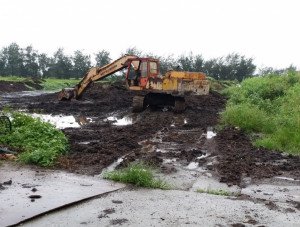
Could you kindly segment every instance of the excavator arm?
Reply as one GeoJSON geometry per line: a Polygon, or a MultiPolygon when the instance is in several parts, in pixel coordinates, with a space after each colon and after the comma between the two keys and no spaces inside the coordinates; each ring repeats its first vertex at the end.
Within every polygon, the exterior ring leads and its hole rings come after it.
{"type": "Polygon", "coordinates": [[[102,67],[93,67],[89,70],[78,84],[73,88],[64,88],[59,94],[58,99],[59,101],[64,100],[66,100],[77,99],[83,92],[93,81],[97,81],[105,78],[110,75],[123,69],[128,67],[130,65],[128,64],[133,64],[134,68],[138,68],[139,61],[129,61],[132,59],[136,59],[139,57],[131,55],[126,55],[102,67]]]}

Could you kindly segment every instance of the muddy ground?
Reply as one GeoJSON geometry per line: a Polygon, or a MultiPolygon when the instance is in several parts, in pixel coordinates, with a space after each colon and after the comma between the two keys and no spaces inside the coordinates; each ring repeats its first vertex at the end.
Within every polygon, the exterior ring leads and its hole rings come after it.
{"type": "Polygon", "coordinates": [[[44,88],[41,86],[42,80],[37,78],[29,78],[21,82],[16,82],[4,81],[0,81],[0,95],[1,93],[10,92],[25,91],[29,91],[33,89],[38,90],[40,90],[44,88]]]}
{"type": "MultiPolygon", "coordinates": [[[[94,83],[86,92],[81,100],[72,102],[67,101],[57,102],[58,93],[35,96],[19,96],[3,97],[0,101],[1,108],[8,103],[14,108],[34,112],[57,115],[73,115],[81,128],[64,128],[63,131],[69,139],[71,148],[69,155],[58,159],[59,164],[56,168],[66,169],[73,172],[93,175],[100,174],[103,169],[116,162],[119,158],[123,157],[119,162],[119,166],[124,166],[133,161],[138,160],[160,167],[165,174],[177,172],[176,166],[180,165],[189,168],[195,167],[210,170],[219,181],[232,185],[243,186],[248,178],[255,179],[266,178],[281,175],[299,179],[300,175],[300,161],[299,156],[286,155],[278,151],[270,151],[263,148],[253,147],[247,135],[239,129],[228,127],[218,132],[214,127],[218,124],[219,112],[225,107],[226,99],[218,93],[212,91],[206,96],[191,96],[186,98],[186,111],[182,114],[174,114],[171,107],[148,109],[141,113],[135,114],[131,113],[131,104],[133,96],[139,94],[126,89],[122,83],[108,84],[94,83]],[[129,121],[124,125],[117,125],[120,119],[129,121]]],[[[1,81],[0,88],[8,86],[1,81]]]]}

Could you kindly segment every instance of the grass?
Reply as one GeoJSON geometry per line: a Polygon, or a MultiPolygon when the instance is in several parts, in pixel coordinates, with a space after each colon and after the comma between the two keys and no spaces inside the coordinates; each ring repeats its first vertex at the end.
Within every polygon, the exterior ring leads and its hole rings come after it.
{"type": "Polygon", "coordinates": [[[155,188],[163,189],[167,190],[172,188],[171,187],[168,183],[163,180],[159,178],[155,178],[154,175],[154,170],[151,166],[143,164],[144,163],[132,163],[127,167],[121,170],[117,170],[109,172],[106,172],[102,174],[103,178],[118,181],[125,183],[129,183],[135,185],[133,186],[142,187],[148,187],[155,188]]]}
{"type": "Polygon", "coordinates": [[[221,114],[221,123],[236,126],[250,133],[255,133],[260,137],[254,141],[254,145],[272,149],[280,150],[292,154],[300,154],[300,74],[291,70],[286,76],[269,75],[264,77],[258,77],[244,80],[239,87],[233,87],[226,89],[223,93],[230,97],[225,110],[221,114]]]}
{"type": "Polygon", "coordinates": [[[50,166],[55,164],[54,161],[57,157],[61,155],[66,154],[69,149],[68,139],[66,137],[62,132],[49,123],[42,122],[39,118],[35,119],[22,113],[17,112],[13,112],[7,113],[5,113],[10,115],[12,120],[12,131],[9,133],[2,134],[0,138],[0,144],[4,144],[16,149],[24,151],[19,156],[17,160],[20,161],[31,164],[35,164],[46,167],[50,166]]]}
{"type": "MultiPolygon", "coordinates": [[[[51,91],[52,90],[59,90],[63,88],[69,87],[73,87],[81,80],[79,79],[61,79],[52,78],[48,78],[41,80],[41,85],[43,88],[43,90],[51,91]]],[[[11,76],[7,77],[0,77],[0,81],[23,82],[27,81],[31,78],[26,78],[14,76],[11,76]]],[[[25,84],[24,85],[31,90],[33,90],[35,89],[25,84]]]]}
{"type": "Polygon", "coordinates": [[[218,189],[220,190],[213,190],[208,188],[206,189],[198,189],[197,192],[200,193],[204,193],[216,195],[228,196],[229,194],[230,193],[226,190],[218,189]]]}
{"type": "Polygon", "coordinates": [[[43,86],[43,90],[59,90],[63,88],[73,87],[81,80],[77,79],[62,79],[48,78],[43,82],[42,81],[41,86],[43,86]]]}
{"type": "Polygon", "coordinates": [[[11,76],[7,77],[0,77],[0,81],[4,81],[19,82],[23,82],[26,78],[14,76],[11,76]]]}
{"type": "Polygon", "coordinates": [[[207,76],[206,78],[210,81],[210,89],[214,90],[215,91],[221,91],[232,86],[237,86],[238,82],[238,81],[221,80],[217,80],[211,77],[207,76]]]}

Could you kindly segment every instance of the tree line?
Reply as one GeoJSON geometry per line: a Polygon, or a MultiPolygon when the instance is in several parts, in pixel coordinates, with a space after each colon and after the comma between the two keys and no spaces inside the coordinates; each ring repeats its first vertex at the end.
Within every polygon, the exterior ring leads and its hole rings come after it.
{"type": "MultiPolygon", "coordinates": [[[[93,60],[90,55],[84,54],[81,50],[76,50],[72,56],[65,55],[63,47],[54,52],[53,56],[49,56],[44,53],[40,53],[30,45],[22,49],[17,43],[11,43],[8,47],[3,47],[0,51],[0,76],[4,77],[11,76],[27,77],[50,78],[58,78],[62,79],[75,78],[82,78],[92,65],[99,67],[107,64],[112,61],[109,51],[102,50],[95,53],[93,60]]],[[[270,73],[278,74],[284,72],[286,69],[279,70],[268,67],[259,70],[259,74],[255,74],[257,68],[253,62],[254,58],[248,58],[242,55],[235,53],[229,54],[226,56],[206,60],[200,55],[195,55],[192,53],[175,57],[171,55],[164,57],[155,55],[151,53],[145,53],[135,48],[128,48],[121,56],[125,54],[130,54],[142,57],[150,57],[159,59],[160,67],[160,73],[163,74],[170,69],[194,72],[204,72],[209,76],[218,80],[236,80],[241,81],[246,78],[257,76],[263,76],[270,73]]],[[[288,69],[296,69],[292,64],[288,69]]]]}

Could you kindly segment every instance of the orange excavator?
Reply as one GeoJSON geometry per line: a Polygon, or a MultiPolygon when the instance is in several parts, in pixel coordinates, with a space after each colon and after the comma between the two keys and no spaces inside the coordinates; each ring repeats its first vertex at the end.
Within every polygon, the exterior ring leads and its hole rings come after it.
{"type": "Polygon", "coordinates": [[[59,94],[58,101],[67,100],[78,99],[93,81],[98,81],[107,77],[125,68],[127,68],[126,78],[125,79],[127,88],[136,91],[146,91],[147,95],[134,96],[132,105],[133,109],[133,112],[140,112],[148,106],[169,105],[174,107],[174,112],[180,113],[184,111],[185,107],[185,95],[204,95],[208,94],[210,85],[205,73],[197,72],[185,72],[169,70],[164,76],[159,73],[159,63],[158,59],[148,58],[142,58],[131,55],[126,55],[102,67],[93,67],[89,70],[78,84],[73,88],[64,88],[59,94]]]}

